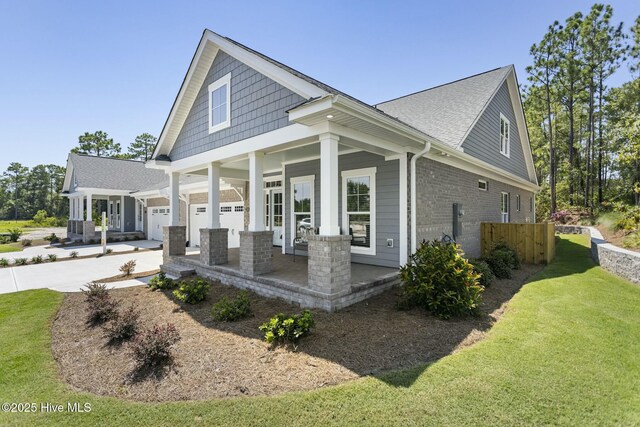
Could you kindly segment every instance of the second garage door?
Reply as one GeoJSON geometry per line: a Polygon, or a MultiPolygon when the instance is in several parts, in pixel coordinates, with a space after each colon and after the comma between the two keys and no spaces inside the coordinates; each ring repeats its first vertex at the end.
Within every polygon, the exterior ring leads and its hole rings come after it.
{"type": "MultiPolygon", "coordinates": [[[[228,228],[228,248],[239,248],[239,231],[244,230],[244,212],[242,203],[221,203],[219,211],[221,228],[228,228]]],[[[190,246],[197,247],[200,245],[200,228],[205,228],[207,225],[207,204],[194,204],[190,206],[190,246]]]]}

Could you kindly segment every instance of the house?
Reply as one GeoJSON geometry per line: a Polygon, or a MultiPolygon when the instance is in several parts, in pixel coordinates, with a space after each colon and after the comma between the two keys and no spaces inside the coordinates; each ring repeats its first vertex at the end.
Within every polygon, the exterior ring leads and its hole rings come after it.
{"type": "Polygon", "coordinates": [[[451,236],[471,256],[479,256],[481,221],[535,222],[535,194],[538,188],[514,66],[507,66],[371,106],[232,40],[205,29],[147,167],[163,171],[168,177],[167,197],[170,214],[164,232],[164,270],[176,274],[189,271],[304,305],[333,310],[348,305],[388,288],[397,278],[397,271],[422,240],[451,236]],[[179,206],[185,175],[206,180],[201,213],[207,215],[199,232],[200,255],[185,255],[185,244],[194,233],[180,218],[179,206]],[[245,231],[239,231],[239,249],[228,249],[228,233],[218,216],[224,206],[219,197],[222,182],[244,182],[245,231]],[[295,251],[307,257],[288,257],[295,251]]]}

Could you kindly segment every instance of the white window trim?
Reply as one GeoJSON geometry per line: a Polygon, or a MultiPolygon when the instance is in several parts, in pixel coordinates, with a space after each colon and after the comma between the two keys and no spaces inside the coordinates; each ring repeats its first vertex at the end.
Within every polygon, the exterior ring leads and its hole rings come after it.
{"type": "Polygon", "coordinates": [[[377,243],[376,236],[376,230],[377,226],[376,217],[376,177],[377,167],[371,168],[367,168],[343,171],[341,172],[342,180],[342,231],[344,235],[349,235],[348,225],[347,204],[347,179],[353,177],[370,176],[370,181],[370,236],[371,248],[351,246],[351,253],[375,256],[377,243]]]}
{"type": "Polygon", "coordinates": [[[478,180],[478,187],[479,191],[488,191],[488,181],[484,180],[478,180]],[[480,183],[484,184],[484,188],[481,188],[480,183]]]}
{"type": "Polygon", "coordinates": [[[208,100],[207,100],[209,124],[209,134],[222,130],[230,126],[231,122],[231,87],[230,83],[231,77],[231,73],[229,73],[208,86],[208,100]],[[213,92],[225,84],[227,85],[226,98],[227,96],[226,105],[226,121],[213,126],[212,123],[213,118],[212,113],[211,96],[213,92]]]}
{"type": "Polygon", "coordinates": [[[501,112],[500,115],[500,122],[504,121],[508,126],[507,140],[506,141],[505,150],[502,149],[502,133],[499,126],[499,130],[500,152],[501,154],[508,158],[510,158],[510,145],[511,127],[510,122],[501,112]]]}
{"type": "MultiPolygon", "coordinates": [[[[311,186],[310,196],[311,200],[310,209],[311,227],[315,229],[315,175],[308,175],[306,176],[292,177],[289,179],[290,183],[290,226],[291,232],[290,236],[291,242],[288,243],[293,245],[293,240],[297,234],[295,229],[296,225],[295,217],[296,213],[294,210],[295,206],[294,199],[294,184],[310,182],[311,186]]],[[[286,246],[286,242],[283,242],[283,246],[286,246]]],[[[283,229],[287,226],[284,224],[283,225],[283,229]]],[[[285,219],[283,216],[283,223],[284,223],[285,219]]]]}
{"type": "Polygon", "coordinates": [[[501,192],[500,205],[501,222],[504,223],[509,223],[510,221],[510,194],[507,192],[501,192]],[[506,194],[507,201],[506,205],[507,209],[506,211],[507,212],[503,211],[503,199],[506,194]]]}
{"type": "Polygon", "coordinates": [[[516,197],[516,211],[519,212],[521,211],[521,198],[520,194],[517,194],[516,197]]]}

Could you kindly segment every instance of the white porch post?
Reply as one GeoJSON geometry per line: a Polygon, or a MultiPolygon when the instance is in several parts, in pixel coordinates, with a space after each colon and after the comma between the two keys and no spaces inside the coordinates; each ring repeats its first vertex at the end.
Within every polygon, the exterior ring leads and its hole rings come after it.
{"type": "Polygon", "coordinates": [[[93,194],[89,193],[87,195],[87,204],[86,217],[86,221],[92,221],[92,195],[93,194]]]}
{"type": "Polygon", "coordinates": [[[180,226],[180,221],[179,217],[180,211],[179,184],[179,179],[180,173],[176,172],[171,172],[169,175],[170,184],[169,182],[169,192],[170,214],[170,219],[169,226],[180,226]]]}
{"type": "Polygon", "coordinates": [[[329,133],[320,135],[320,152],[321,162],[320,173],[321,177],[320,206],[321,213],[319,234],[327,236],[340,234],[339,224],[338,220],[339,216],[338,207],[338,146],[339,136],[329,133]]]}
{"type": "Polygon", "coordinates": [[[249,212],[249,231],[265,231],[264,220],[264,202],[263,179],[263,153],[251,152],[249,155],[249,170],[250,180],[249,199],[250,203],[249,212]]]}
{"type": "Polygon", "coordinates": [[[84,196],[81,196],[78,201],[79,201],[79,206],[78,219],[81,220],[83,219],[84,215],[84,196]]]}
{"type": "Polygon", "coordinates": [[[125,212],[125,201],[124,196],[121,196],[120,205],[120,231],[123,232],[125,231],[124,210],[125,212]]]}
{"type": "Polygon", "coordinates": [[[207,211],[208,215],[207,228],[212,229],[216,229],[220,228],[220,166],[218,162],[213,162],[208,165],[208,200],[207,211]]]}
{"type": "Polygon", "coordinates": [[[69,220],[73,220],[73,198],[71,197],[69,197],[69,220]]]}
{"type": "Polygon", "coordinates": [[[408,244],[408,202],[409,204],[408,197],[409,188],[408,181],[408,158],[406,153],[399,155],[399,223],[400,227],[399,234],[399,265],[405,265],[408,261],[408,253],[409,249],[408,244]]]}

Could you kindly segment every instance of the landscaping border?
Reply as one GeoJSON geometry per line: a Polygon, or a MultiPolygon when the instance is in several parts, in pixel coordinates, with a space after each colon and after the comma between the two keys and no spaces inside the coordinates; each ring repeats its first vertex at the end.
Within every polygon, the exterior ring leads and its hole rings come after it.
{"type": "Polygon", "coordinates": [[[591,254],[594,261],[608,271],[624,278],[636,284],[640,284],[640,253],[624,249],[607,242],[595,227],[566,225],[556,225],[555,229],[556,233],[565,234],[584,234],[590,236],[591,248],[591,254]]]}

